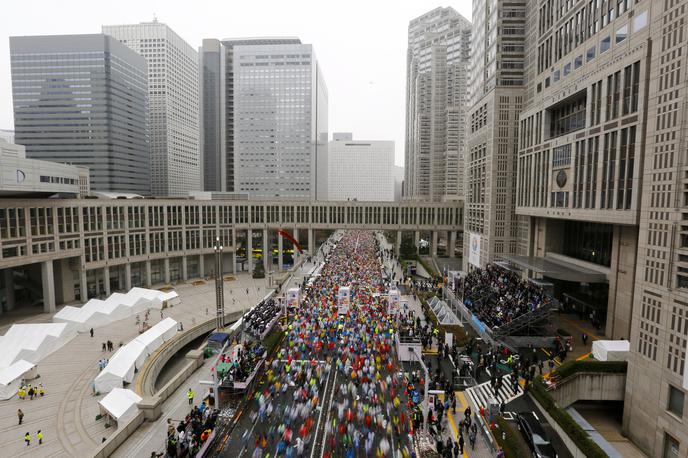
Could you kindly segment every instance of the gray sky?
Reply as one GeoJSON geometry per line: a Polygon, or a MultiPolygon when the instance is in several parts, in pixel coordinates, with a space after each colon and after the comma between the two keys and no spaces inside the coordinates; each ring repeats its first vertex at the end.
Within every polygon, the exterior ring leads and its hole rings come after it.
{"type": "Polygon", "coordinates": [[[409,20],[439,6],[451,6],[471,20],[471,0],[455,0],[449,3],[438,3],[433,0],[296,0],[118,0],[114,1],[68,0],[60,2],[43,0],[7,1],[3,5],[3,25],[0,31],[0,128],[13,129],[13,121],[8,36],[92,33],[100,33],[102,25],[137,23],[151,21],[154,14],[194,47],[199,48],[202,38],[218,38],[281,35],[298,36],[305,43],[313,44],[324,73],[329,93],[329,131],[353,131],[354,138],[373,140],[394,140],[396,144],[396,163],[403,166],[405,94],[405,72],[407,29],[409,20]]]}

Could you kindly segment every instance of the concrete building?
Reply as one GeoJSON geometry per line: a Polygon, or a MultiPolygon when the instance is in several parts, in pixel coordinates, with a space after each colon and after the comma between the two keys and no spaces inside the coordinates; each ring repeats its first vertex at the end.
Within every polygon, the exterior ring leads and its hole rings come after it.
{"type": "Polygon", "coordinates": [[[327,200],[336,201],[354,200],[363,201],[394,201],[395,187],[394,164],[394,141],[373,141],[353,140],[353,133],[333,133],[333,140],[329,143],[327,155],[327,200]]]}
{"type": "Polygon", "coordinates": [[[0,137],[0,195],[4,197],[9,196],[30,196],[34,197],[58,194],[74,197],[83,197],[88,194],[88,181],[83,182],[84,178],[88,179],[88,169],[81,167],[41,160],[27,159],[24,146],[9,143],[0,137]]]}
{"type": "Polygon", "coordinates": [[[0,129],[0,139],[4,140],[8,143],[14,143],[14,139],[15,135],[14,134],[14,130],[2,129],[0,129]]]}
{"type": "Polygon", "coordinates": [[[103,26],[102,32],[115,38],[126,46],[144,57],[148,65],[148,91],[150,126],[151,192],[157,196],[184,196],[190,191],[200,191],[201,181],[199,139],[199,86],[198,53],[166,24],[155,22],[126,25],[103,26]]]}
{"type": "Polygon", "coordinates": [[[26,146],[27,157],[85,166],[89,168],[92,189],[102,191],[129,191],[145,195],[150,194],[150,159],[148,117],[147,65],[145,59],[113,38],[102,34],[87,35],[69,35],[10,37],[10,53],[16,142],[26,146]]]}
{"type": "Polygon", "coordinates": [[[452,8],[437,8],[409,22],[408,34],[406,106],[405,184],[405,198],[419,200],[455,200],[463,198],[463,159],[464,153],[467,104],[467,75],[470,58],[471,24],[452,8]]]}
{"type": "Polygon", "coordinates": [[[402,200],[403,196],[404,176],[404,167],[395,165],[393,169],[394,179],[394,200],[398,201],[402,200]]]}
{"type": "Polygon", "coordinates": [[[312,47],[293,37],[218,39],[205,39],[201,51],[201,145],[203,169],[203,190],[211,191],[248,193],[252,196],[318,199],[327,191],[322,188],[318,191],[318,182],[323,183],[322,175],[327,173],[324,157],[327,146],[327,89],[312,47]]]}
{"type": "Polygon", "coordinates": [[[522,234],[528,252],[511,260],[532,275],[546,279],[570,304],[604,324],[607,338],[630,338],[631,348],[627,378],[623,423],[624,433],[649,456],[675,457],[688,455],[685,357],[688,327],[688,230],[684,223],[688,215],[685,185],[685,139],[687,82],[685,44],[687,16],[686,1],[583,1],[527,0],[526,93],[520,118],[517,190],[517,214],[527,217],[522,234]]]}
{"type": "Polygon", "coordinates": [[[465,179],[465,209],[466,213],[463,249],[463,268],[481,267],[508,254],[516,254],[518,246],[518,218],[515,213],[517,144],[520,113],[524,96],[524,76],[526,1],[485,0],[473,0],[473,14],[472,45],[469,85],[470,106],[466,136],[466,152],[464,157],[465,179]]]}
{"type": "MultiPolygon", "coordinates": [[[[411,232],[418,241],[420,232],[460,232],[463,222],[462,207],[454,203],[417,203],[325,202],[273,200],[216,200],[123,198],[105,199],[6,199],[0,201],[0,298],[6,297],[4,310],[42,300],[46,311],[53,311],[56,305],[110,294],[115,291],[194,278],[203,278],[214,271],[214,242],[218,236],[224,246],[224,265],[227,272],[235,272],[240,249],[252,254],[255,247],[272,250],[271,240],[278,230],[288,230],[310,254],[314,252],[316,231],[338,229],[376,229],[396,232],[396,249],[398,253],[403,232],[411,232]],[[22,289],[15,298],[12,292],[22,289]]],[[[283,242],[281,234],[277,239],[278,260],[282,259],[283,242]]],[[[266,273],[274,270],[267,255],[262,260],[266,273]]],[[[252,273],[256,260],[252,255],[244,260],[252,273]]],[[[282,262],[278,261],[276,268],[282,270],[282,262]]]]}

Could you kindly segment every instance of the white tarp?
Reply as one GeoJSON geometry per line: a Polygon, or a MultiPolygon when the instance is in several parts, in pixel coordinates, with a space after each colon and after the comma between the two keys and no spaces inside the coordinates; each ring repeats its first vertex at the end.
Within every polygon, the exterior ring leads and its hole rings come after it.
{"type": "Polygon", "coordinates": [[[171,292],[164,293],[162,294],[161,299],[164,303],[166,303],[168,307],[181,303],[181,300],[176,292],[177,291],[169,291],[171,292]]]}
{"type": "Polygon", "coordinates": [[[594,358],[600,361],[623,361],[627,360],[630,349],[630,342],[627,340],[598,340],[593,342],[592,351],[594,358]]]}
{"type": "Polygon", "coordinates": [[[18,324],[12,325],[5,335],[0,338],[0,368],[5,368],[22,359],[32,363],[37,363],[49,354],[56,350],[77,334],[64,323],[37,323],[35,324],[18,324]]]}
{"type": "Polygon", "coordinates": [[[124,424],[136,415],[138,411],[137,404],[143,399],[133,391],[128,389],[115,388],[99,402],[101,409],[101,413],[106,414],[112,418],[120,424],[124,424]]]}
{"type": "Polygon", "coordinates": [[[139,342],[145,346],[147,351],[147,355],[149,355],[159,348],[163,342],[168,340],[176,334],[178,323],[173,319],[168,317],[158,323],[134,340],[139,342]]]}
{"type": "Polygon", "coordinates": [[[95,379],[95,388],[97,392],[102,393],[108,392],[115,388],[122,388],[125,383],[132,383],[136,370],[141,368],[147,356],[146,347],[141,343],[134,340],[121,348],[111,357],[108,364],[98,375],[95,379]]]}
{"type": "MultiPolygon", "coordinates": [[[[28,373],[34,372],[35,364],[23,360],[19,360],[7,368],[0,370],[0,400],[5,400],[9,399],[15,395],[21,385],[22,381],[28,373]]],[[[34,374],[29,378],[33,378],[34,374]]]]}
{"type": "Polygon", "coordinates": [[[166,293],[161,291],[135,287],[125,294],[114,293],[105,300],[92,299],[80,308],[71,306],[67,306],[54,315],[53,322],[68,323],[79,332],[86,332],[93,328],[104,326],[108,324],[137,314],[149,309],[161,309],[164,301],[171,305],[179,302],[178,294],[174,291],[166,293]]]}

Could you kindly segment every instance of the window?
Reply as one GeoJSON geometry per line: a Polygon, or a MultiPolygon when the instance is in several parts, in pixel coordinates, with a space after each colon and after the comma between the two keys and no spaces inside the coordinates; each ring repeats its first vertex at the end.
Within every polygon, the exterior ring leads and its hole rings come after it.
{"type": "Polygon", "coordinates": [[[604,53],[605,52],[610,49],[611,40],[609,36],[608,36],[603,39],[602,40],[600,46],[600,54],[604,53]]]}
{"type": "Polygon", "coordinates": [[[633,18],[633,31],[634,33],[640,30],[646,26],[647,24],[647,11],[643,11],[643,12],[637,15],[633,18]]]}
{"type": "Polygon", "coordinates": [[[586,55],[586,61],[589,62],[593,60],[596,56],[596,49],[597,48],[593,47],[589,49],[588,48],[586,55]]]}
{"type": "Polygon", "coordinates": [[[680,445],[678,441],[671,436],[665,432],[664,444],[664,448],[662,458],[679,458],[679,451],[680,445]]]}
{"type": "Polygon", "coordinates": [[[564,76],[568,76],[570,74],[571,68],[571,64],[569,63],[564,66],[563,73],[564,76]]]}
{"type": "Polygon", "coordinates": [[[553,82],[558,82],[560,79],[560,70],[557,70],[553,72],[553,74],[552,78],[553,82]]]}
{"type": "Polygon", "coordinates": [[[620,28],[616,31],[616,44],[620,43],[626,39],[628,35],[628,23],[620,28]]]}
{"type": "Polygon", "coordinates": [[[583,64],[583,57],[584,56],[580,55],[576,57],[574,63],[574,69],[576,69],[580,68],[583,64]]]}
{"type": "Polygon", "coordinates": [[[667,404],[667,410],[682,419],[684,402],[685,395],[682,390],[678,389],[671,385],[669,385],[669,392],[667,404]]]}

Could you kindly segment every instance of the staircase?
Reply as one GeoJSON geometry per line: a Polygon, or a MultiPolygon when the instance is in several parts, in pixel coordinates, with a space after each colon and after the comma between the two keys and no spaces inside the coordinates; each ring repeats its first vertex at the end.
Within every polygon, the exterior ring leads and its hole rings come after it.
{"type": "Polygon", "coordinates": [[[554,301],[544,305],[533,311],[520,316],[517,318],[493,331],[494,338],[498,338],[516,334],[524,329],[532,328],[544,321],[549,321],[552,312],[558,308],[558,302],[554,301]]]}
{"type": "Polygon", "coordinates": [[[512,391],[511,374],[508,374],[502,377],[503,382],[501,387],[495,395],[489,381],[472,387],[465,390],[465,394],[472,402],[478,411],[482,407],[487,410],[489,401],[491,398],[495,398],[498,402],[506,404],[524,394],[523,389],[519,384],[516,392],[512,391]]]}

